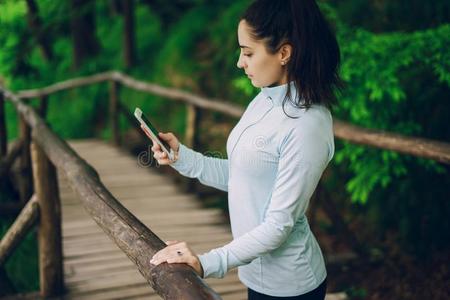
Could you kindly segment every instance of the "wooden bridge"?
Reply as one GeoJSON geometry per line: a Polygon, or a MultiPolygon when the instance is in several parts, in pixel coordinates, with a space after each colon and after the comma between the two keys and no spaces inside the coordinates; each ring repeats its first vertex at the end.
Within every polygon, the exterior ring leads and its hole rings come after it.
{"type": "MultiPolygon", "coordinates": [[[[231,233],[219,209],[204,209],[194,196],[181,193],[171,179],[159,174],[157,169],[140,165],[137,158],[122,150],[99,140],[70,141],[71,147],[83,158],[97,170],[102,181],[111,193],[132,213],[147,226],[156,232],[164,240],[186,240],[198,254],[232,241],[231,233]]],[[[162,299],[148,284],[130,260],[103,232],[84,210],[78,197],[71,189],[61,173],[59,177],[62,208],[63,230],[64,276],[68,294],[64,299],[162,299]]],[[[207,279],[206,282],[225,299],[246,299],[246,289],[239,281],[235,269],[223,279],[207,279]]]]}
{"type": "MultiPolygon", "coordinates": [[[[118,83],[143,91],[158,94],[171,99],[188,102],[189,112],[185,143],[189,145],[195,133],[196,110],[200,108],[214,110],[238,117],[243,108],[139,81],[117,72],[110,72],[60,83],[40,90],[26,91],[14,94],[0,87],[0,178],[7,175],[14,160],[19,157],[22,170],[34,170],[29,179],[23,174],[19,187],[24,207],[14,223],[0,242],[0,266],[2,266],[26,232],[35,225],[39,225],[40,297],[63,299],[187,299],[246,299],[246,289],[239,281],[235,270],[230,272],[224,279],[212,279],[202,280],[186,264],[154,266],[149,263],[149,258],[157,251],[166,245],[162,241],[174,239],[187,241],[198,254],[229,242],[231,235],[221,212],[216,209],[204,209],[194,196],[180,192],[171,180],[163,176],[156,170],[141,165],[135,157],[117,147],[121,143],[118,128],[118,113],[122,112],[131,120],[129,113],[118,101],[118,83]],[[65,89],[95,83],[110,80],[111,93],[110,114],[113,131],[113,143],[108,143],[98,140],[64,141],[51,131],[44,122],[47,95],[65,89]],[[20,139],[6,151],[6,134],[3,115],[3,95],[12,102],[20,115],[20,139]],[[22,101],[29,98],[41,98],[41,105],[38,113],[22,101]],[[35,191],[30,192],[29,183],[32,179],[35,191]]],[[[410,138],[358,128],[338,121],[334,124],[336,136],[352,141],[450,163],[450,148],[448,144],[416,138],[410,138]]],[[[329,294],[326,299],[344,299],[344,294],[329,294]]]]}

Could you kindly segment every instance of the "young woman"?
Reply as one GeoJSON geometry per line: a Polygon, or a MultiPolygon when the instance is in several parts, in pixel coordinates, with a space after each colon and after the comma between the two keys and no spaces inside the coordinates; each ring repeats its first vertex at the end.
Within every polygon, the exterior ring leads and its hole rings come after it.
{"type": "Polygon", "coordinates": [[[231,268],[238,267],[239,278],[248,288],[248,299],[324,299],[326,288],[326,271],[322,252],[309,226],[304,212],[324,170],[334,155],[334,144],[331,113],[327,110],[335,98],[334,91],[341,85],[337,72],[340,54],[337,42],[314,0],[256,0],[245,12],[238,25],[238,40],[241,51],[237,66],[243,69],[255,87],[262,88],[260,93],[250,103],[239,121],[230,134],[227,141],[227,159],[207,157],[186,147],[171,133],[160,133],[160,137],[167,142],[176,154],[174,161],[170,161],[155,142],[152,149],[156,158],[161,165],[169,164],[184,176],[198,179],[202,183],[228,192],[228,200],[233,239],[230,243],[201,255],[196,255],[185,242],[169,241],[168,246],[154,255],[150,263],[156,265],[163,263],[187,263],[203,277],[223,277],[231,268]]]}

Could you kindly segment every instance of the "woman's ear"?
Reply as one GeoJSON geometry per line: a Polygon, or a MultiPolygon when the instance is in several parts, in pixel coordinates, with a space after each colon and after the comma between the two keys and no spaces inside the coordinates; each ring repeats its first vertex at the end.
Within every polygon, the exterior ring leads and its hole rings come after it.
{"type": "Polygon", "coordinates": [[[284,44],[280,47],[279,52],[280,64],[283,65],[287,64],[289,61],[291,57],[292,51],[292,47],[291,45],[286,43],[287,44],[284,44]]]}

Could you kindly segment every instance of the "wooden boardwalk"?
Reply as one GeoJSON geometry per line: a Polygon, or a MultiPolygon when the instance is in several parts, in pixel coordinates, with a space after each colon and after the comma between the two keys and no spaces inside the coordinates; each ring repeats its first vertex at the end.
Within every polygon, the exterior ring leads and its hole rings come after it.
{"type": "MultiPolygon", "coordinates": [[[[97,170],[103,183],[119,201],[153,231],[164,240],[186,240],[196,253],[201,253],[229,242],[232,238],[229,227],[218,209],[206,209],[201,207],[200,201],[193,196],[180,192],[170,179],[159,174],[157,170],[139,165],[137,158],[124,151],[99,140],[92,139],[68,142],[76,152],[97,170]]],[[[62,205],[63,231],[64,273],[67,293],[62,299],[161,299],[139,273],[136,267],[126,256],[107,236],[85,211],[78,198],[68,185],[65,177],[58,173],[62,205]]],[[[226,300],[238,300],[247,298],[246,287],[238,280],[236,268],[221,279],[206,279],[207,283],[226,300]]],[[[333,295],[327,295],[327,300],[343,299],[341,294],[333,295]]]]}
{"type": "MultiPolygon", "coordinates": [[[[186,240],[198,254],[231,241],[231,234],[218,209],[202,209],[199,200],[193,196],[181,193],[170,179],[158,174],[156,170],[150,169],[139,165],[137,158],[124,151],[99,140],[69,141],[76,152],[96,169],[103,183],[121,203],[164,240],[186,240]]],[[[161,299],[140,274],[135,266],[127,257],[107,236],[84,210],[78,198],[68,185],[64,177],[59,174],[60,192],[62,204],[63,226],[64,271],[67,294],[63,299],[161,299]]],[[[208,284],[225,299],[246,299],[246,289],[239,281],[235,269],[223,279],[207,279],[208,284]]]]}

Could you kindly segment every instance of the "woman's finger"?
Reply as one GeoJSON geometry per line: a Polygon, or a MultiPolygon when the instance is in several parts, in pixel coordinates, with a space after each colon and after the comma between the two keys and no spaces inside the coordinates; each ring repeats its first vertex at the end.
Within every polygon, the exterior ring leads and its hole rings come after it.
{"type": "Polygon", "coordinates": [[[164,152],[160,151],[159,152],[155,152],[153,156],[155,159],[160,160],[165,160],[167,159],[167,155],[164,152]]]}
{"type": "Polygon", "coordinates": [[[159,145],[158,144],[154,144],[154,142],[151,148],[152,152],[156,152],[161,151],[161,149],[159,145]]]}
{"type": "Polygon", "coordinates": [[[159,132],[158,136],[163,140],[167,142],[171,148],[175,151],[178,151],[179,144],[178,140],[175,135],[171,132],[165,133],[159,132]]]}
{"type": "Polygon", "coordinates": [[[168,258],[167,258],[166,262],[169,263],[185,263],[190,264],[188,263],[192,260],[187,256],[173,256],[168,258]]]}
{"type": "Polygon", "coordinates": [[[184,254],[191,255],[191,253],[190,249],[185,242],[172,241],[174,242],[159,251],[152,257],[155,259],[159,259],[172,256],[172,254],[176,254],[180,256],[184,254]]]}
{"type": "Polygon", "coordinates": [[[178,241],[174,240],[169,240],[165,242],[167,245],[170,245],[178,243],[178,241]]]}
{"type": "Polygon", "coordinates": [[[167,241],[168,246],[163,249],[159,251],[151,258],[150,263],[156,266],[162,263],[166,262],[170,264],[173,263],[184,263],[192,267],[196,273],[203,277],[203,270],[200,262],[198,258],[195,254],[185,242],[171,241],[167,241]]]}
{"type": "Polygon", "coordinates": [[[167,261],[168,258],[178,255],[183,256],[177,253],[183,253],[183,250],[179,247],[178,243],[176,244],[168,245],[168,246],[162,249],[155,254],[150,261],[153,264],[157,265],[163,262],[167,261]]]}

